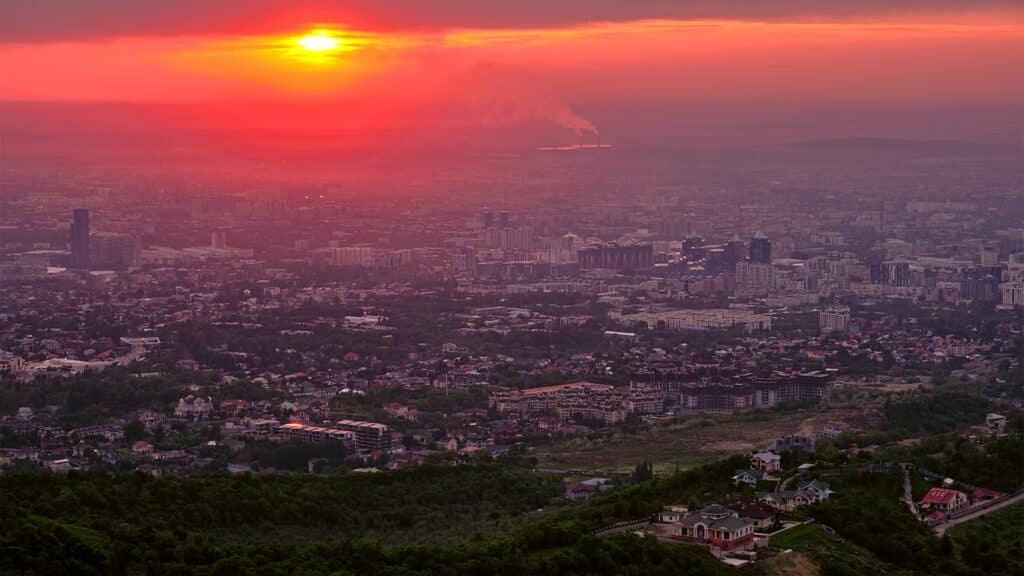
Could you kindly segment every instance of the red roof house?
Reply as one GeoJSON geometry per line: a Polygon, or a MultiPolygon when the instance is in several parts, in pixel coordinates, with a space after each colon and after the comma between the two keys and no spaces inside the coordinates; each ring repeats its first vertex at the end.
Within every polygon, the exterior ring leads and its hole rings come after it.
{"type": "Polygon", "coordinates": [[[921,502],[923,508],[932,509],[949,512],[965,507],[968,503],[967,495],[962,492],[955,490],[943,488],[932,488],[925,496],[921,502]]]}

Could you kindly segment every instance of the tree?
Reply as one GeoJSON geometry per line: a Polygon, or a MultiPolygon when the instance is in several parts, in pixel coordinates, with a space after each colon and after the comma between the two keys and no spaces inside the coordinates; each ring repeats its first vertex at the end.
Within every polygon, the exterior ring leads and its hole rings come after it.
{"type": "Polygon", "coordinates": [[[146,434],[145,426],[141,421],[133,420],[126,425],[124,431],[124,435],[126,442],[133,443],[144,438],[146,434]]]}
{"type": "Polygon", "coordinates": [[[652,480],[654,477],[652,464],[648,461],[645,461],[638,464],[634,470],[632,477],[632,482],[637,483],[652,480]]]}

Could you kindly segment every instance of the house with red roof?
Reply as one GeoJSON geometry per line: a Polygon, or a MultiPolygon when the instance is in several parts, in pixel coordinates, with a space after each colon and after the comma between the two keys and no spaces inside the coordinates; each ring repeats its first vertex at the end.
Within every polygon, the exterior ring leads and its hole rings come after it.
{"type": "Polygon", "coordinates": [[[956,490],[944,488],[932,488],[921,501],[921,508],[925,510],[931,510],[948,513],[959,510],[967,506],[969,503],[967,495],[962,492],[956,490]]]}
{"type": "Polygon", "coordinates": [[[975,502],[991,500],[999,497],[1001,494],[995,491],[983,488],[979,488],[970,493],[970,500],[975,502]]]}
{"type": "Polygon", "coordinates": [[[151,454],[153,451],[153,445],[143,440],[139,440],[133,444],[131,449],[133,453],[138,454],[151,454]]]}

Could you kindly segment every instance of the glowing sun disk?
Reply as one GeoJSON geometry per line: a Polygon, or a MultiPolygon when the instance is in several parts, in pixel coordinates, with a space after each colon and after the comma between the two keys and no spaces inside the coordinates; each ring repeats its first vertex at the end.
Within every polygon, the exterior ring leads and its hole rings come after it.
{"type": "Polygon", "coordinates": [[[318,31],[298,39],[298,42],[305,50],[317,52],[332,50],[338,48],[342,42],[337,38],[333,37],[326,32],[322,31],[318,31]]]}

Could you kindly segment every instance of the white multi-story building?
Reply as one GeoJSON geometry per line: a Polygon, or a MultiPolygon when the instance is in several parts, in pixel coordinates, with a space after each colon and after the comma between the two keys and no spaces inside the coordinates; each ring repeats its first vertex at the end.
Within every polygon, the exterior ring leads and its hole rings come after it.
{"type": "Polygon", "coordinates": [[[850,309],[845,306],[828,306],[819,313],[820,329],[822,334],[839,333],[848,333],[850,320],[850,309]]]}
{"type": "Polygon", "coordinates": [[[1003,305],[1019,307],[1024,306],[1024,278],[1019,278],[1011,282],[1000,283],[1001,301],[1003,305]]]}

